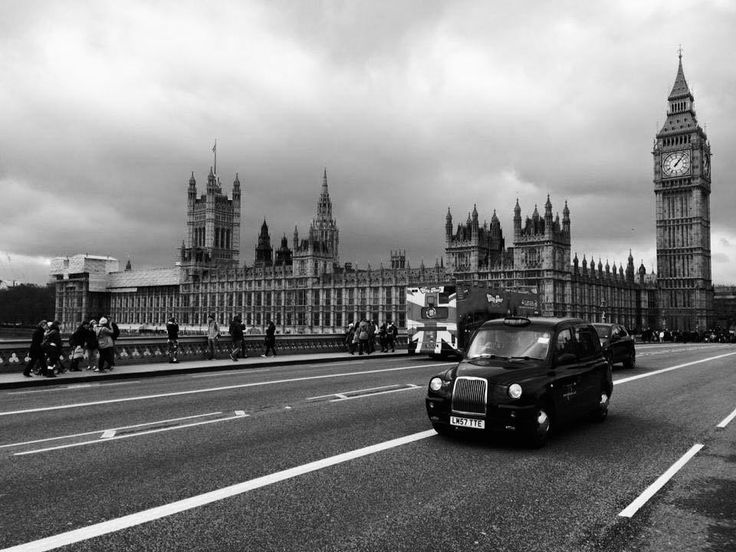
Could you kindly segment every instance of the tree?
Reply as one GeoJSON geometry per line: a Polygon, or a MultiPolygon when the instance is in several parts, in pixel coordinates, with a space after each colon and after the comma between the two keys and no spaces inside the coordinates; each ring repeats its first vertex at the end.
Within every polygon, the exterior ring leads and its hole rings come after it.
{"type": "Polygon", "coordinates": [[[52,320],[54,315],[55,290],[53,286],[40,286],[32,284],[20,284],[0,291],[0,324],[19,324],[27,326],[36,325],[41,319],[52,320]]]}

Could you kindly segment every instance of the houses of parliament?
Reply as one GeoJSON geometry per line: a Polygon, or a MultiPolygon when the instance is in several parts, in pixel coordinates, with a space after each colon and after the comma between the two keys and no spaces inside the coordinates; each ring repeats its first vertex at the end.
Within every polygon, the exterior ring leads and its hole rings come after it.
{"type": "Polygon", "coordinates": [[[572,205],[562,204],[562,219],[554,210],[551,197],[547,196],[541,213],[536,205],[530,215],[522,216],[522,200],[513,205],[511,246],[494,209],[490,221],[481,223],[476,204],[464,222],[456,223],[448,207],[445,219],[444,256],[432,266],[411,266],[403,251],[390,251],[390,264],[372,268],[339,263],[339,228],[334,217],[325,169],[313,219],[306,233],[295,228],[291,240],[284,235],[275,248],[265,218],[251,262],[240,263],[241,186],[237,173],[228,197],[216,172],[210,169],[203,191],[192,172],[187,188],[187,227],[175,266],[134,271],[129,262],[122,271],[116,258],[88,255],[53,258],[49,275],[56,288],[55,316],[70,330],[82,320],[105,313],[122,326],[161,325],[173,315],[182,327],[201,328],[212,312],[222,326],[239,314],[247,326],[261,328],[273,319],[280,333],[341,333],[348,323],[364,318],[405,327],[405,287],[457,283],[503,289],[534,289],[540,294],[543,316],[576,316],[593,321],[619,322],[631,329],[658,328],[685,331],[706,330],[713,321],[710,238],[710,143],[696,119],[693,96],[686,81],[680,56],[675,81],[669,97],[665,124],[655,136],[652,154],[655,203],[657,272],[648,274],[643,264],[636,266],[632,252],[624,265],[571,253],[572,205]]]}

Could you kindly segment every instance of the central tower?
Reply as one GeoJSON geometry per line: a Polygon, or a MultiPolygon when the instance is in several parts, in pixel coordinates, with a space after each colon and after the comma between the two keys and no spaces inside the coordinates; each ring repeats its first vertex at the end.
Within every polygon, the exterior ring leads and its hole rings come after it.
{"type": "Polygon", "coordinates": [[[711,325],[713,309],[713,291],[711,279],[710,216],[711,175],[710,170],[710,146],[706,134],[697,122],[693,96],[685,79],[680,51],[677,75],[668,99],[667,118],[662,128],[656,135],[653,152],[654,170],[654,187],[656,202],[656,227],[657,283],[659,290],[659,322],[663,328],[684,331],[704,331],[711,325]]]}

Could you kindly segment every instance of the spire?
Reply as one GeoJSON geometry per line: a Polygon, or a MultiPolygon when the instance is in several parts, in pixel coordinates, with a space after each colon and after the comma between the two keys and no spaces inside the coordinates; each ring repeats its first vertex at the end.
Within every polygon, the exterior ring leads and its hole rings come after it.
{"type": "Polygon", "coordinates": [[[692,102],[692,95],[685,78],[682,63],[682,48],[679,48],[678,53],[678,70],[674,84],[668,98],[669,101],[690,97],[692,102]]]}

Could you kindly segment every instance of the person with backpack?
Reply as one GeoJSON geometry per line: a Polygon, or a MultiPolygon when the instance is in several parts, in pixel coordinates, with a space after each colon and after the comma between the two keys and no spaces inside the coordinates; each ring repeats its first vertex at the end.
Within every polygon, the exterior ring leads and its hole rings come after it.
{"type": "Polygon", "coordinates": [[[362,319],[359,324],[356,333],[358,337],[358,347],[359,355],[363,355],[365,351],[365,353],[370,355],[369,342],[369,323],[364,319],[362,319]]]}

